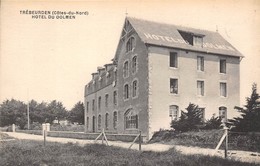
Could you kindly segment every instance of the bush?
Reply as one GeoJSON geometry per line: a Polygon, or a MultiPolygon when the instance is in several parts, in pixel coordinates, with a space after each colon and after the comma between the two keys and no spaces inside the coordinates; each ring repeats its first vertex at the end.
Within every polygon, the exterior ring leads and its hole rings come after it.
{"type": "Polygon", "coordinates": [[[190,103],[188,107],[186,108],[187,112],[181,111],[181,115],[180,119],[176,121],[172,121],[171,123],[171,127],[177,131],[179,131],[184,132],[198,129],[203,123],[202,120],[202,112],[197,105],[190,103]]]}
{"type": "Polygon", "coordinates": [[[30,127],[31,130],[42,130],[42,124],[41,124],[38,122],[33,122],[30,127]]]}
{"type": "Polygon", "coordinates": [[[221,118],[219,117],[214,117],[214,114],[209,121],[208,119],[205,123],[205,125],[202,129],[210,130],[215,129],[220,129],[221,127],[222,121],[221,123],[221,118]]]}

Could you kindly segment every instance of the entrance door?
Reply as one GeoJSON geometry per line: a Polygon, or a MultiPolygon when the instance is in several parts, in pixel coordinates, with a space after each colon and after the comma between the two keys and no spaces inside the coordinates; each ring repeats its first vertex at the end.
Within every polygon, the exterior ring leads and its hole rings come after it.
{"type": "Polygon", "coordinates": [[[93,118],[93,122],[92,126],[93,128],[93,132],[95,132],[95,127],[96,121],[95,123],[96,119],[94,115],[93,118]]]}

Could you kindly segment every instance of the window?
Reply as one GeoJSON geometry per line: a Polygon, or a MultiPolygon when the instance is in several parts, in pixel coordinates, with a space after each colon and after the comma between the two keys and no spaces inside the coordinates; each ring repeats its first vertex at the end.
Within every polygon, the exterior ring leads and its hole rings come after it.
{"type": "Polygon", "coordinates": [[[87,117],[87,123],[86,121],[87,126],[86,126],[88,130],[89,128],[89,117],[87,117]]]}
{"type": "Polygon", "coordinates": [[[126,49],[126,53],[129,53],[127,52],[132,51],[135,46],[135,38],[134,37],[130,37],[128,41],[127,40],[126,49]]]}
{"type": "Polygon", "coordinates": [[[204,96],[204,81],[197,81],[197,95],[202,96],[204,96]]]}
{"type": "Polygon", "coordinates": [[[196,46],[202,47],[203,43],[203,38],[200,36],[193,36],[193,45],[196,46]]]}
{"type": "Polygon", "coordinates": [[[96,110],[95,109],[95,100],[93,98],[92,103],[92,111],[96,110]]]}
{"type": "Polygon", "coordinates": [[[174,94],[178,94],[178,79],[172,79],[171,77],[170,82],[170,93],[174,94]]]}
{"type": "Polygon", "coordinates": [[[124,99],[128,99],[129,97],[129,87],[127,83],[124,87],[124,99]]]}
{"type": "Polygon", "coordinates": [[[113,94],[113,102],[116,107],[117,104],[117,91],[114,91],[113,94]]]}
{"type": "Polygon", "coordinates": [[[179,109],[177,105],[170,105],[169,108],[169,115],[171,118],[171,120],[177,120],[179,112],[179,109]]]}
{"type": "Polygon", "coordinates": [[[186,42],[186,43],[191,45],[196,46],[202,47],[203,45],[203,37],[206,35],[199,34],[195,34],[192,32],[179,31],[181,30],[178,31],[182,37],[186,42]]]}
{"type": "Polygon", "coordinates": [[[220,62],[220,73],[226,73],[226,60],[221,59],[220,62]]]}
{"type": "Polygon", "coordinates": [[[101,108],[101,96],[99,96],[98,101],[98,110],[102,109],[101,108]]]}
{"type": "Polygon", "coordinates": [[[171,52],[170,55],[170,65],[169,63],[170,67],[172,67],[177,68],[178,66],[178,60],[177,53],[173,52],[171,52]]]}
{"type": "Polygon", "coordinates": [[[100,131],[101,127],[101,115],[99,115],[98,118],[98,128],[100,131]]]}
{"type": "Polygon", "coordinates": [[[132,73],[136,73],[137,69],[137,56],[134,56],[132,59],[132,73]]]}
{"type": "Polygon", "coordinates": [[[87,102],[86,106],[86,110],[88,114],[89,108],[89,102],[87,102]]]}
{"type": "Polygon", "coordinates": [[[197,70],[200,71],[204,71],[204,57],[198,56],[197,59],[197,70]]]}
{"type": "Polygon", "coordinates": [[[129,68],[128,64],[129,65],[127,60],[124,64],[123,69],[123,77],[128,77],[129,73],[129,68]]]}
{"type": "Polygon", "coordinates": [[[222,82],[220,84],[220,96],[225,97],[227,97],[227,87],[226,83],[222,82]]]}
{"type": "Polygon", "coordinates": [[[116,129],[117,129],[117,114],[116,110],[113,114],[113,128],[116,129]]]}
{"type": "Polygon", "coordinates": [[[205,114],[205,108],[198,108],[198,109],[200,113],[200,117],[202,122],[204,122],[205,114]]]}
{"type": "Polygon", "coordinates": [[[219,108],[219,116],[222,120],[222,122],[226,122],[227,120],[227,108],[222,106],[220,107],[219,108]]]}
{"type": "Polygon", "coordinates": [[[137,112],[132,109],[128,109],[125,114],[125,125],[126,129],[137,129],[138,127],[138,117],[137,112]]]}
{"type": "Polygon", "coordinates": [[[134,97],[138,96],[137,95],[137,80],[133,81],[133,85],[132,85],[133,87],[132,92],[133,90],[132,95],[134,97]]]}
{"type": "Polygon", "coordinates": [[[105,129],[108,130],[108,126],[109,122],[108,124],[109,116],[109,115],[110,114],[106,113],[105,118],[105,129]]]}
{"type": "Polygon", "coordinates": [[[105,96],[105,107],[108,107],[108,101],[109,95],[107,93],[105,96]]]}

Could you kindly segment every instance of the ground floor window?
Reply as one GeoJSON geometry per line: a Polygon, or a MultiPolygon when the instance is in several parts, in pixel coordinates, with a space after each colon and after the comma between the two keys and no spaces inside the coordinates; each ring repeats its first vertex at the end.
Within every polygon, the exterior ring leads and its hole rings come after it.
{"type": "Polygon", "coordinates": [[[132,109],[128,109],[125,114],[125,128],[128,129],[137,129],[138,127],[138,116],[136,111],[132,109]]]}
{"type": "Polygon", "coordinates": [[[198,109],[200,112],[200,117],[202,122],[204,122],[205,118],[205,108],[198,108],[198,109]]]}
{"type": "Polygon", "coordinates": [[[101,128],[101,115],[99,115],[98,118],[98,130],[102,129],[101,128]]]}
{"type": "Polygon", "coordinates": [[[86,125],[87,129],[89,129],[89,117],[87,117],[86,123],[87,127],[86,125]]]}
{"type": "Polygon", "coordinates": [[[219,107],[219,116],[222,120],[222,122],[226,122],[227,120],[227,108],[223,106],[221,107],[219,107]]]}
{"type": "Polygon", "coordinates": [[[110,114],[106,113],[105,118],[105,129],[108,130],[108,123],[109,115],[110,114]]]}
{"type": "Polygon", "coordinates": [[[171,118],[171,120],[177,120],[178,117],[179,109],[177,105],[170,105],[169,108],[169,115],[171,118]]]}
{"type": "Polygon", "coordinates": [[[113,114],[113,128],[116,129],[117,129],[117,114],[116,110],[113,114]]]}

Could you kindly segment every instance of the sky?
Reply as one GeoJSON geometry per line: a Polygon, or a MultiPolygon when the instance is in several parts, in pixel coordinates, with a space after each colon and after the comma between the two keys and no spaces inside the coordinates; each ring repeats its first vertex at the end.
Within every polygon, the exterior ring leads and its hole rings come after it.
{"type": "Polygon", "coordinates": [[[132,17],[165,23],[178,25],[213,31],[217,30],[222,36],[244,55],[240,67],[241,72],[240,85],[240,93],[241,105],[245,104],[245,98],[251,94],[251,87],[253,82],[256,82],[260,88],[260,1],[258,0],[199,0],[145,1],[141,0],[137,1],[94,1],[64,1],[60,0],[52,1],[13,1],[1,0],[1,27],[0,31],[1,35],[0,58],[0,102],[12,98],[26,102],[27,101],[33,99],[39,102],[55,100],[61,101],[67,109],[71,109],[77,102],[84,101],[84,87],[91,79],[91,73],[96,72],[98,66],[102,66],[107,63],[110,63],[115,54],[126,15],[132,17]],[[88,15],[76,15],[74,19],[35,19],[29,14],[21,14],[21,11],[28,10],[61,11],[84,12],[88,15]]]}

